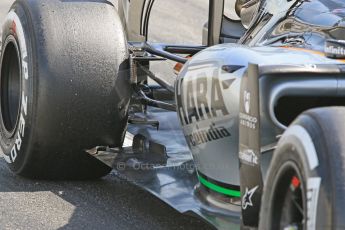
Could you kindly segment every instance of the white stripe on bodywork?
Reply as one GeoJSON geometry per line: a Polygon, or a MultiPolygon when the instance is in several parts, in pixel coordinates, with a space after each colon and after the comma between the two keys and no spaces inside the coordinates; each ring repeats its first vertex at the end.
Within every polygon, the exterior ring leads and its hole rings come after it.
{"type": "Polygon", "coordinates": [[[310,169],[311,170],[315,169],[319,164],[319,162],[314,144],[313,143],[312,139],[306,129],[299,125],[294,125],[290,127],[289,127],[283,135],[282,138],[283,139],[288,136],[294,136],[300,140],[306,154],[310,169]]]}

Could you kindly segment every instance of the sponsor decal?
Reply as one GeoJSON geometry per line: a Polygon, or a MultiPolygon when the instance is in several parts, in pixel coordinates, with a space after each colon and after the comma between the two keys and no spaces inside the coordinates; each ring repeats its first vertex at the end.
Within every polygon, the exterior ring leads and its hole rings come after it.
{"type": "Polygon", "coordinates": [[[240,125],[244,126],[250,129],[257,129],[257,125],[258,119],[255,117],[250,115],[251,101],[251,93],[245,89],[243,97],[244,102],[243,104],[245,113],[239,113],[240,125]]]}
{"type": "Polygon", "coordinates": [[[193,123],[211,119],[211,118],[229,115],[229,112],[225,106],[223,94],[221,90],[222,85],[217,76],[218,71],[217,69],[211,72],[212,76],[208,77],[205,72],[203,72],[196,74],[196,79],[193,80],[193,76],[186,76],[184,80],[186,84],[182,87],[185,87],[183,95],[180,95],[181,97],[178,111],[182,121],[183,125],[187,125],[193,123]]]}
{"type": "Polygon", "coordinates": [[[307,183],[307,229],[316,229],[317,207],[318,205],[319,190],[321,182],[321,178],[317,177],[314,178],[308,178],[307,183]]]}
{"type": "Polygon", "coordinates": [[[224,81],[230,79],[219,79],[220,70],[217,63],[207,63],[188,67],[188,70],[185,76],[179,79],[177,83],[177,97],[178,113],[182,126],[186,127],[192,124],[193,132],[185,133],[187,140],[191,146],[195,146],[227,137],[231,136],[231,133],[226,125],[215,122],[215,120],[220,120],[225,117],[230,115],[229,111],[225,104],[224,95],[223,91],[229,88],[235,78],[231,81],[227,82],[227,84],[223,84],[224,81]]]}
{"type": "Polygon", "coordinates": [[[339,46],[336,46],[330,45],[325,47],[325,52],[329,54],[332,54],[341,56],[345,56],[345,49],[343,47],[339,46]]]}
{"type": "Polygon", "coordinates": [[[250,112],[250,98],[251,96],[250,91],[249,93],[246,89],[244,92],[244,105],[245,111],[248,115],[250,112]]]}
{"type": "Polygon", "coordinates": [[[251,129],[257,129],[257,125],[258,119],[255,117],[248,114],[241,113],[239,114],[240,122],[241,125],[251,129]]]}
{"type": "Polygon", "coordinates": [[[244,163],[248,165],[255,166],[253,165],[258,165],[258,158],[254,151],[251,149],[246,149],[244,150],[239,152],[239,158],[242,164],[243,163],[244,163]]]}
{"type": "Polygon", "coordinates": [[[213,124],[207,129],[203,130],[198,130],[189,135],[187,135],[187,138],[192,145],[195,146],[220,139],[231,136],[230,132],[224,127],[223,126],[217,127],[213,124]]]}
{"type": "MultiPolygon", "coordinates": [[[[24,35],[24,31],[21,23],[17,14],[12,10],[7,17],[8,20],[12,20],[11,29],[15,34],[17,36],[18,42],[19,47],[21,55],[22,78],[25,82],[29,78],[28,69],[27,54],[26,43],[24,35]]],[[[26,96],[24,91],[22,91],[21,110],[18,126],[18,131],[16,134],[15,144],[13,146],[10,152],[10,155],[4,155],[4,159],[9,163],[13,163],[16,159],[20,150],[22,145],[22,141],[24,137],[25,125],[26,123],[25,118],[27,115],[27,111],[28,97],[26,96]]]]}
{"type": "Polygon", "coordinates": [[[252,197],[257,189],[260,187],[258,186],[255,187],[249,190],[247,186],[246,189],[246,190],[244,195],[242,199],[242,209],[245,210],[246,210],[248,206],[253,206],[252,199],[252,197]]]}

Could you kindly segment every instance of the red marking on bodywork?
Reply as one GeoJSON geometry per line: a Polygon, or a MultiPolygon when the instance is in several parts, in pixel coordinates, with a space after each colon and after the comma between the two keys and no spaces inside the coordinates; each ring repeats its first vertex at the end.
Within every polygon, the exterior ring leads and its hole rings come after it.
{"type": "Polygon", "coordinates": [[[291,183],[295,189],[299,187],[300,183],[300,180],[295,176],[294,175],[291,181],[291,183]]]}

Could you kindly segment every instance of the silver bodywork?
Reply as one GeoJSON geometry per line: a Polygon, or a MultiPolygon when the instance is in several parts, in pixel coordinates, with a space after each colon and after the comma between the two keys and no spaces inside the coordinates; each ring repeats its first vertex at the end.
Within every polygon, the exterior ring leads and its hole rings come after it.
{"type": "MultiPolygon", "coordinates": [[[[254,28],[251,32],[252,36],[250,40],[238,42],[247,45],[235,44],[226,44],[218,45],[208,48],[194,56],[184,67],[178,78],[176,87],[178,115],[195,163],[199,172],[216,181],[230,185],[239,186],[238,138],[240,94],[240,87],[242,79],[247,70],[248,63],[253,63],[261,66],[277,66],[282,65],[303,66],[307,69],[314,68],[314,64],[339,64],[339,61],[329,59],[320,54],[307,52],[302,50],[268,47],[253,47],[264,43],[267,31],[286,15],[286,12],[298,1],[272,0],[266,0],[260,9],[273,16],[262,26],[247,25],[254,28]],[[205,139],[208,131],[214,132],[213,127],[219,132],[224,128],[225,135],[220,134],[221,138],[210,141],[201,140],[197,145],[195,139],[205,139]],[[212,105],[212,100],[216,97],[211,93],[215,83],[222,99],[219,105],[212,105]],[[224,71],[223,66],[242,66],[235,71],[224,71]],[[189,114],[190,103],[197,105],[194,109],[195,114],[189,114]],[[200,98],[201,90],[207,91],[206,99],[200,98]],[[197,84],[200,79],[206,82],[205,86],[197,84]],[[211,112],[205,110],[217,110],[222,107],[223,110],[211,112]]],[[[264,176],[268,167],[275,143],[286,127],[277,118],[274,111],[275,105],[282,96],[342,96],[339,89],[345,86],[345,81],[333,75],[322,74],[312,78],[307,74],[301,74],[297,76],[273,74],[273,76],[260,78],[260,98],[261,140],[262,152],[268,153],[262,155],[262,169],[264,176]]],[[[119,12],[127,33],[128,41],[144,42],[146,38],[142,28],[148,1],[142,0],[120,0],[119,5],[119,12]]],[[[224,0],[210,1],[210,15],[214,15],[209,20],[207,37],[208,45],[218,44],[222,23],[224,0]]],[[[261,14],[250,11],[249,20],[252,25],[261,14]]]]}
{"type": "MultiPolygon", "coordinates": [[[[264,47],[255,47],[251,48],[235,44],[222,44],[207,49],[197,54],[187,63],[179,76],[177,94],[181,98],[178,111],[185,136],[189,136],[213,124],[217,127],[224,126],[231,135],[217,140],[204,143],[195,146],[189,143],[198,171],[217,181],[232,185],[239,185],[238,138],[240,94],[241,80],[246,71],[248,63],[258,63],[260,67],[285,65],[308,68],[314,68],[318,64],[339,64],[339,61],[332,60],[318,54],[311,53],[301,50],[293,50],[284,48],[264,47]],[[207,101],[210,105],[211,95],[212,78],[218,78],[221,86],[221,91],[228,114],[224,115],[220,113],[215,116],[210,116],[206,119],[201,121],[193,120],[192,124],[184,124],[182,110],[186,111],[187,99],[198,100],[197,81],[206,75],[209,81],[207,101]],[[227,65],[244,67],[232,73],[225,72],[222,67],[227,65]],[[193,92],[191,97],[186,95],[190,92],[189,81],[193,86],[193,92]]],[[[260,84],[261,146],[273,145],[286,127],[277,120],[274,111],[275,104],[283,96],[293,95],[304,96],[343,96],[345,80],[335,75],[330,76],[321,74],[316,77],[300,74],[296,76],[287,75],[283,76],[277,75],[273,76],[260,78],[260,84]]],[[[271,154],[263,154],[262,167],[264,174],[268,166],[271,154]]],[[[204,110],[203,107],[196,110],[204,110]]]]}
{"type": "Polygon", "coordinates": [[[345,79],[341,76],[339,67],[342,62],[325,58],[317,54],[310,53],[300,50],[292,50],[283,48],[265,47],[251,48],[239,45],[224,44],[208,48],[194,56],[184,67],[177,81],[177,94],[182,99],[178,104],[179,108],[186,105],[186,81],[181,79],[188,79],[194,84],[198,75],[193,75],[197,69],[202,73],[208,73],[210,68],[214,70],[219,70],[217,77],[221,82],[221,91],[229,115],[212,117],[206,120],[185,125],[180,116],[180,112],[169,112],[159,109],[150,108],[145,112],[137,115],[146,119],[159,121],[160,125],[159,129],[146,125],[129,125],[123,149],[110,149],[89,153],[117,171],[117,175],[126,179],[156,196],[182,213],[195,213],[219,229],[240,229],[241,221],[241,211],[240,200],[236,199],[221,200],[204,188],[198,181],[198,171],[217,181],[228,184],[239,185],[238,138],[239,115],[240,99],[240,85],[246,73],[248,63],[259,63],[261,71],[260,84],[260,106],[261,134],[262,154],[261,165],[264,172],[267,168],[270,160],[272,150],[279,135],[286,129],[276,118],[273,112],[274,105],[279,98],[285,95],[345,96],[345,79]],[[231,136],[210,142],[204,145],[191,146],[184,138],[194,131],[213,123],[217,126],[225,126],[231,136]],[[144,146],[161,146],[159,147],[137,148],[134,139],[139,135],[145,137],[144,146]],[[223,65],[231,65],[244,66],[233,73],[221,72],[223,65]]]}
{"type": "MultiPolygon", "coordinates": [[[[123,149],[100,153],[96,151],[93,155],[111,167],[118,169],[119,165],[126,166],[121,170],[117,170],[119,174],[162,199],[182,213],[191,211],[198,214],[217,227],[224,228],[234,225],[239,228],[241,211],[241,197],[246,186],[251,183],[251,188],[258,188],[255,209],[259,210],[263,184],[260,169],[264,179],[277,141],[288,125],[282,122],[276,111],[280,99],[290,96],[299,97],[327,97],[336,98],[345,96],[344,61],[326,58],[324,53],[300,48],[285,47],[280,43],[260,47],[261,44],[267,44],[267,37],[274,36],[275,26],[295,4],[304,1],[269,0],[265,1],[265,8],[260,8],[258,14],[248,11],[249,28],[237,44],[225,44],[217,45],[220,35],[224,0],[211,0],[210,12],[214,15],[209,19],[208,30],[204,30],[204,42],[210,46],[195,55],[185,63],[175,83],[175,90],[177,113],[151,109],[140,115],[145,120],[156,120],[163,125],[157,131],[153,127],[130,125],[127,131],[134,137],[145,137],[141,148],[137,149],[135,141],[123,149]],[[145,150],[146,142],[152,143],[161,150],[158,155],[153,146],[145,150]],[[265,14],[269,16],[267,20],[255,20],[265,14]],[[243,170],[248,178],[243,179],[243,170]],[[252,99],[249,92],[257,96],[252,99]],[[228,194],[229,189],[235,195],[228,194]],[[255,168],[254,175],[250,168],[255,168]],[[140,170],[148,165],[151,167],[140,170]],[[243,186],[244,181],[248,183],[243,186]]],[[[147,36],[143,32],[143,22],[147,8],[144,0],[121,0],[119,4],[119,11],[130,42],[145,42],[147,36]]],[[[294,107],[293,102],[281,110],[288,115],[294,107]]],[[[242,219],[247,219],[243,208],[242,219]]],[[[187,59],[179,62],[184,63],[187,59]]]]}

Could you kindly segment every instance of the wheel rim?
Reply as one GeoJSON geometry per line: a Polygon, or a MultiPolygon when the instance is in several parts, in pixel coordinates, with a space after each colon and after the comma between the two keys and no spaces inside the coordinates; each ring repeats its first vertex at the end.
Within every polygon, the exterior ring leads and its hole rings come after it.
{"type": "Polygon", "coordinates": [[[288,162],[283,165],[278,174],[275,185],[272,189],[273,189],[273,196],[271,213],[272,217],[271,229],[304,229],[306,221],[306,209],[305,184],[304,184],[300,173],[295,163],[293,162],[288,162]]]}
{"type": "Polygon", "coordinates": [[[6,41],[3,52],[1,67],[1,78],[0,93],[1,97],[0,101],[1,105],[1,115],[3,126],[8,135],[12,135],[15,131],[19,118],[20,110],[21,88],[21,77],[20,60],[19,56],[18,47],[14,38],[10,36],[6,41]]]}

